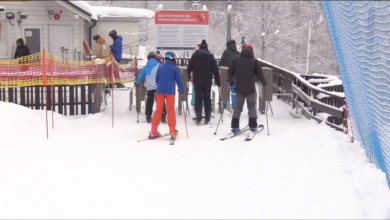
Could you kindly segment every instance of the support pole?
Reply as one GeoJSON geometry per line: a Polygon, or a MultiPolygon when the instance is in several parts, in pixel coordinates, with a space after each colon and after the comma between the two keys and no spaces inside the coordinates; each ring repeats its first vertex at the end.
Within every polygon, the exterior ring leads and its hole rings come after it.
{"type": "Polygon", "coordinates": [[[308,75],[309,67],[309,62],[310,46],[311,30],[311,26],[312,22],[310,19],[309,26],[309,30],[308,43],[307,58],[307,62],[306,75],[308,75]]]}
{"type": "Polygon", "coordinates": [[[52,113],[52,129],[54,129],[54,86],[53,69],[53,61],[51,57],[50,60],[50,64],[51,80],[51,99],[52,109],[51,107],[52,113]]]}
{"type": "Polygon", "coordinates": [[[112,127],[114,127],[114,88],[113,90],[114,86],[114,75],[113,73],[115,61],[114,63],[114,57],[112,56],[111,74],[111,78],[112,92],[112,127]]]}
{"type": "Polygon", "coordinates": [[[46,83],[47,85],[46,78],[46,59],[45,50],[43,50],[42,53],[42,78],[44,87],[45,101],[45,105],[46,121],[47,140],[49,137],[48,129],[48,125],[47,108],[47,91],[46,83]]]}

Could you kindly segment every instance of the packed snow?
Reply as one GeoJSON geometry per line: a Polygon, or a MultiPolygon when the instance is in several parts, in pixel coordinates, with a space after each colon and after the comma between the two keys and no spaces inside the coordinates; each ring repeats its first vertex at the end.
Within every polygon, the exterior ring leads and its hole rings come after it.
{"type": "MultiPolygon", "coordinates": [[[[45,111],[41,110],[32,110],[15,104],[0,102],[1,141],[0,158],[0,218],[202,218],[238,218],[242,219],[257,218],[309,218],[313,219],[334,218],[362,219],[369,218],[390,218],[390,194],[385,175],[368,161],[365,151],[357,142],[351,144],[346,134],[334,130],[323,123],[319,124],[313,120],[293,119],[288,113],[291,107],[280,101],[272,101],[274,115],[269,114],[269,137],[266,129],[257,135],[252,142],[244,142],[245,134],[225,142],[219,141],[230,131],[230,115],[226,111],[216,136],[214,132],[220,115],[216,114],[211,126],[197,126],[192,122],[193,110],[187,118],[189,137],[186,137],[184,117],[177,115],[177,128],[180,133],[174,146],[168,145],[169,137],[143,142],[136,141],[148,137],[150,125],[145,122],[143,110],[138,124],[136,111],[129,111],[129,92],[115,91],[114,129],[111,121],[112,111],[110,98],[106,112],[86,116],[64,116],[54,113],[54,129],[52,129],[51,112],[48,112],[49,140],[46,139],[45,111]]],[[[246,106],[241,118],[241,127],[248,121],[246,106]]],[[[159,126],[159,132],[166,133],[169,127],[164,124],[159,126]]],[[[258,122],[266,125],[265,115],[259,115],[258,122]]]]}

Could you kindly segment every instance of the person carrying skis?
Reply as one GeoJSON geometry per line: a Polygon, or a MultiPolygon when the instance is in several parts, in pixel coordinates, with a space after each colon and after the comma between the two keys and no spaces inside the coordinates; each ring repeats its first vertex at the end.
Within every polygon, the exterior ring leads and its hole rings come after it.
{"type": "MultiPolygon", "coordinates": [[[[161,64],[157,61],[155,52],[150,52],[147,56],[148,61],[146,65],[142,69],[139,73],[136,80],[135,85],[137,88],[140,84],[142,79],[146,78],[146,83],[145,81],[147,91],[146,110],[145,112],[147,124],[148,123],[152,122],[151,121],[155,96],[157,86],[156,83],[156,75],[158,70],[161,66],[161,64]]],[[[161,122],[166,123],[166,113],[165,104],[164,106],[163,113],[161,118],[161,122]]]]}
{"type": "Polygon", "coordinates": [[[248,109],[249,121],[249,125],[251,132],[255,133],[257,130],[257,114],[256,110],[257,100],[256,88],[255,87],[256,77],[262,84],[264,87],[267,83],[264,77],[261,66],[260,62],[254,57],[253,46],[248,43],[242,50],[240,55],[233,58],[229,67],[228,74],[228,79],[231,86],[235,84],[236,85],[234,90],[236,94],[236,106],[234,110],[231,125],[232,133],[236,133],[240,132],[239,125],[239,120],[243,107],[245,100],[247,104],[248,109]]]}
{"type": "Polygon", "coordinates": [[[96,36],[93,36],[93,41],[94,39],[96,43],[94,49],[95,49],[96,57],[97,58],[103,59],[110,56],[111,55],[111,51],[109,45],[102,36],[98,35],[94,35],[96,36]]]}
{"type": "Polygon", "coordinates": [[[200,125],[202,117],[202,97],[204,102],[205,108],[205,124],[209,123],[211,115],[211,96],[212,78],[214,74],[215,84],[220,88],[220,79],[219,72],[214,56],[210,54],[208,50],[208,46],[205,40],[203,40],[199,46],[199,50],[194,53],[191,58],[188,65],[187,69],[188,79],[192,78],[191,77],[191,72],[193,72],[193,83],[195,87],[195,108],[196,116],[195,120],[198,126],[200,125]]]}
{"type": "Polygon", "coordinates": [[[176,61],[176,55],[173,51],[168,51],[165,55],[165,63],[158,69],[156,77],[156,82],[157,86],[156,93],[156,104],[157,106],[152,118],[152,125],[151,132],[148,138],[153,139],[162,135],[158,132],[158,126],[163,113],[164,102],[166,102],[167,113],[169,132],[173,140],[179,132],[175,128],[176,124],[175,109],[175,97],[176,83],[182,96],[184,91],[184,89],[181,78],[179,70],[175,65],[176,61]]]}
{"type": "MultiPolygon", "coordinates": [[[[221,58],[220,66],[222,66],[229,67],[233,58],[238,55],[240,55],[240,52],[237,51],[236,42],[235,40],[231,39],[229,40],[228,40],[226,44],[227,48],[223,53],[222,57],[221,58]]],[[[231,95],[231,103],[234,110],[235,107],[235,95],[231,95]]],[[[234,93],[235,84],[234,83],[231,87],[231,92],[234,93]]],[[[225,105],[222,107],[226,108],[226,101],[224,101],[223,105],[225,105]]]]}

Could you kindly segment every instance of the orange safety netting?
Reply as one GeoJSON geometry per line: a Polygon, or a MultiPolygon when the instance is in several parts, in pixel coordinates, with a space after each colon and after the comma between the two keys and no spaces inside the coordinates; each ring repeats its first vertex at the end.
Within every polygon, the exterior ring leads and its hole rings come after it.
{"type": "Polygon", "coordinates": [[[30,86],[59,85],[75,85],[86,84],[109,83],[125,83],[134,81],[136,75],[137,67],[135,58],[130,64],[122,65],[115,61],[112,56],[102,59],[98,59],[94,61],[77,61],[64,59],[54,55],[45,51],[43,51],[13,60],[0,60],[0,88],[10,88],[30,86]]]}

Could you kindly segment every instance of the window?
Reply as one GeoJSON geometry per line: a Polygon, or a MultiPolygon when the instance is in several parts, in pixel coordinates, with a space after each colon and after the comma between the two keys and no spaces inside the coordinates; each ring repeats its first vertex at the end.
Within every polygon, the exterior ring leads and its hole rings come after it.
{"type": "Polygon", "coordinates": [[[0,58],[8,58],[8,37],[7,24],[9,24],[5,21],[0,21],[0,58]]]}

